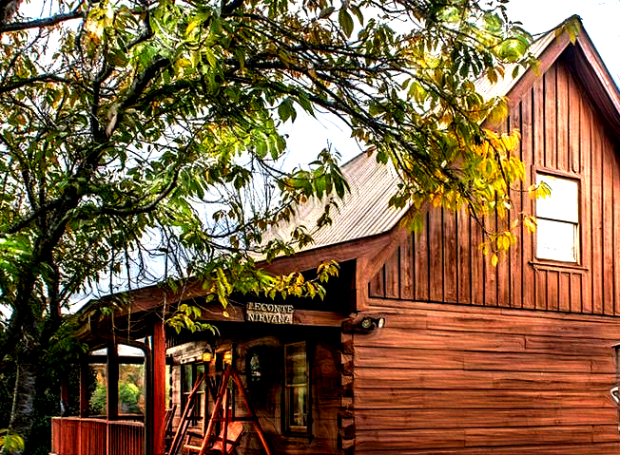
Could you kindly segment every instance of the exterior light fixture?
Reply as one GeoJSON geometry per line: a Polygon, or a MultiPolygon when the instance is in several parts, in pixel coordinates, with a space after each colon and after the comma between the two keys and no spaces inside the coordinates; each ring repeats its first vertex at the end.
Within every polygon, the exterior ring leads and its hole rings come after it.
{"type": "Polygon", "coordinates": [[[616,404],[620,409],[620,362],[620,344],[617,344],[611,347],[614,349],[614,355],[615,359],[616,371],[615,385],[610,391],[610,395],[616,404]]]}
{"type": "Polygon", "coordinates": [[[368,331],[383,328],[385,325],[385,318],[382,317],[378,318],[364,317],[359,324],[361,328],[368,331]]]}
{"type": "Polygon", "coordinates": [[[228,350],[230,351],[226,351],[223,356],[223,363],[228,365],[232,365],[232,351],[228,350]]]}
{"type": "Polygon", "coordinates": [[[202,356],[202,361],[207,363],[212,361],[214,356],[213,355],[210,351],[206,350],[208,351],[203,352],[202,356]]]}

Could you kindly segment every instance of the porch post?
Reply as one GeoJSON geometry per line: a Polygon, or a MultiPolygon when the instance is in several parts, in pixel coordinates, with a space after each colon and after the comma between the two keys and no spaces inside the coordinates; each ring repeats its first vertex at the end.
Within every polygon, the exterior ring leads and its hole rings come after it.
{"type": "Polygon", "coordinates": [[[90,371],[88,362],[88,358],[82,358],[80,364],[80,383],[79,416],[83,418],[88,416],[89,406],[88,397],[89,377],[90,371]]]}
{"type": "Polygon", "coordinates": [[[152,419],[153,425],[153,455],[164,455],[165,451],[165,422],[166,400],[165,392],[166,388],[166,357],[165,334],[164,321],[159,318],[155,322],[153,328],[153,339],[152,352],[153,360],[152,364],[153,372],[152,378],[153,382],[152,388],[152,392],[153,407],[151,408],[153,413],[152,419]]]}
{"type": "Polygon", "coordinates": [[[119,364],[117,346],[114,342],[108,345],[107,366],[107,420],[118,420],[118,398],[119,364]]]}

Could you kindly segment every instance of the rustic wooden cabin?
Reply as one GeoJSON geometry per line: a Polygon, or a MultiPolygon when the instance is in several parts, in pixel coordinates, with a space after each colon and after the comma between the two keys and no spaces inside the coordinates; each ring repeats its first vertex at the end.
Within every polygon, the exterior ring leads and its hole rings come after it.
{"type": "MultiPolygon", "coordinates": [[[[474,220],[436,208],[426,214],[425,229],[416,235],[398,227],[404,212],[386,208],[396,177],[362,154],[344,166],[353,190],[331,227],[318,233],[315,247],[265,266],[275,273],[313,269],[322,260],[335,259],[343,264],[340,277],[330,283],[325,302],[240,302],[224,317],[220,308],[203,304],[200,283],[177,292],[158,287],[139,290],[129,296],[132,303],[117,312],[113,321],[98,310],[100,302],[83,310],[83,336],[95,349],[105,345],[108,397],[106,417],[88,418],[87,365],[97,358],[84,358],[81,417],[54,419],[53,451],[60,455],[165,453],[165,409],[176,409],[174,425],[182,424],[181,414],[201,373],[216,379],[230,363],[240,375],[272,454],[382,454],[608,455],[620,453],[618,407],[611,391],[617,382],[616,346],[620,341],[620,93],[584,30],[573,45],[565,35],[548,34],[533,46],[541,61],[542,77],[529,72],[482,90],[509,97],[510,115],[504,128],[521,130],[520,157],[527,165],[527,184],[544,179],[554,191],[548,200],[536,202],[515,191],[515,210],[537,214],[540,228],[534,235],[520,230],[518,246],[496,268],[477,251],[483,235],[474,220]],[[128,422],[118,411],[118,365],[139,361],[119,355],[117,345],[125,343],[142,349],[146,373],[146,401],[143,422],[128,422]],[[171,307],[189,299],[205,305],[202,318],[219,326],[219,338],[204,333],[176,335],[163,327],[162,318],[171,307]]],[[[207,386],[198,386],[190,426],[203,431],[215,401],[207,386]]],[[[240,454],[265,453],[255,430],[247,424],[237,449],[240,454]]],[[[246,417],[239,397],[225,407],[246,417]]],[[[310,220],[314,208],[307,206],[304,215],[310,220]]]]}

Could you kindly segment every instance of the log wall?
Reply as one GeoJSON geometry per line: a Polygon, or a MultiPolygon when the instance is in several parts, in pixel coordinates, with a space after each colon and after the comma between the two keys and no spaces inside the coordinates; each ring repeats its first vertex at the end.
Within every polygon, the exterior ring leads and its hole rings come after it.
{"type": "Polygon", "coordinates": [[[386,327],[367,333],[354,333],[348,342],[354,378],[353,408],[356,454],[398,453],[402,455],[415,454],[535,454],[539,455],[580,454],[612,455],[620,453],[617,408],[609,393],[616,380],[612,345],[620,340],[620,321],[610,318],[553,313],[525,312],[520,310],[370,299],[368,314],[376,313],[386,318],[386,327]]]}
{"type": "MultiPolygon", "coordinates": [[[[537,260],[535,256],[535,236],[522,228],[517,231],[518,243],[512,247],[508,256],[496,268],[480,253],[478,246],[483,240],[481,228],[469,216],[438,209],[431,210],[427,215],[424,230],[405,239],[368,284],[368,294],[372,297],[401,300],[456,303],[616,316],[620,314],[620,176],[619,147],[606,132],[604,123],[585,95],[586,91],[570,72],[570,61],[559,60],[518,99],[512,101],[507,127],[520,129],[522,137],[518,153],[527,166],[525,189],[535,180],[536,171],[551,171],[580,181],[580,262],[576,264],[537,260]]],[[[534,214],[534,204],[529,195],[513,192],[514,209],[508,220],[491,220],[491,226],[507,226],[521,210],[534,214]]]]}

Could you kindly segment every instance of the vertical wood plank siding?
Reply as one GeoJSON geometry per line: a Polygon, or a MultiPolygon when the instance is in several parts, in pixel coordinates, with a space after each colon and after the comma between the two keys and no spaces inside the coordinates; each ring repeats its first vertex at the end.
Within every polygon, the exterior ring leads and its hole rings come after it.
{"type": "MultiPolygon", "coordinates": [[[[609,137],[598,114],[565,64],[558,60],[517,102],[512,103],[507,128],[520,130],[522,138],[519,149],[515,151],[526,164],[526,180],[522,188],[526,188],[534,182],[537,170],[557,171],[580,180],[580,251],[581,263],[577,266],[535,262],[535,238],[522,227],[516,233],[519,242],[499,266],[493,268],[488,258],[483,258],[477,247],[482,241],[481,228],[468,216],[438,209],[431,210],[426,219],[424,230],[404,240],[379,272],[369,282],[369,296],[379,298],[436,302],[456,303],[604,315],[620,315],[620,176],[617,144],[609,137]]],[[[514,191],[514,211],[509,220],[490,219],[490,228],[503,227],[521,211],[534,212],[534,203],[528,195],[514,191]]]]}

